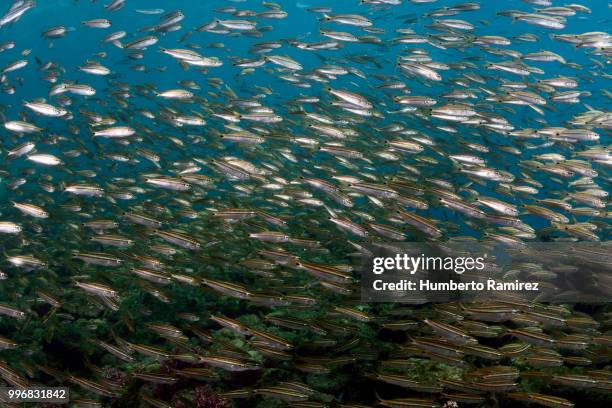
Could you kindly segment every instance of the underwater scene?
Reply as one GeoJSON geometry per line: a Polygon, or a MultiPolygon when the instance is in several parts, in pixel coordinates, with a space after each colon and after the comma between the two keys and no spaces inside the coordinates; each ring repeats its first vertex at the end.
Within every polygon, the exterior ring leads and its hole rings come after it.
{"type": "Polygon", "coordinates": [[[216,408],[513,407],[612,407],[612,263],[610,193],[612,162],[611,4],[606,0],[478,0],[275,0],[4,0],[0,10],[0,407],[216,408]],[[371,294],[368,260],[380,250],[395,254],[418,245],[473,245],[485,253],[502,244],[521,258],[508,269],[492,271],[497,283],[537,278],[550,297],[503,290],[487,297],[465,296],[456,287],[444,298],[371,294]],[[579,257],[582,266],[567,261],[568,253],[579,257]]]}

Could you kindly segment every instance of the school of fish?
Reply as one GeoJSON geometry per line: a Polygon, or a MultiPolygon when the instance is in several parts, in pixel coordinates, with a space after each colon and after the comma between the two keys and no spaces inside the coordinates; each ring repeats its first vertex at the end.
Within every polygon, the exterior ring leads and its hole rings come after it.
{"type": "MultiPolygon", "coordinates": [[[[521,246],[534,242],[607,242],[611,231],[609,203],[612,117],[609,70],[612,52],[609,16],[594,12],[592,4],[555,0],[472,2],[421,0],[338,0],[326,6],[249,1],[209,1],[197,13],[162,0],[145,9],[129,0],[74,2],[65,8],[95,10],[96,19],[52,21],[36,10],[54,2],[20,0],[2,4],[0,23],[0,198],[0,376],[5,386],[69,386],[72,407],[384,407],[518,406],[573,407],[572,394],[599,407],[612,402],[612,311],[605,305],[589,308],[539,303],[515,296],[484,303],[370,304],[360,301],[359,262],[372,243],[465,240],[521,246]],[[76,65],[63,63],[65,43],[84,34],[98,38],[76,65]],[[316,24],[318,32],[294,27],[292,39],[274,34],[291,18],[316,24]],[[587,21],[591,30],[571,31],[572,24],[587,21]],[[23,93],[34,76],[36,96],[23,93]],[[486,20],[472,16],[495,7],[486,20]]],[[[545,273],[537,258],[525,268],[545,273]]]]}

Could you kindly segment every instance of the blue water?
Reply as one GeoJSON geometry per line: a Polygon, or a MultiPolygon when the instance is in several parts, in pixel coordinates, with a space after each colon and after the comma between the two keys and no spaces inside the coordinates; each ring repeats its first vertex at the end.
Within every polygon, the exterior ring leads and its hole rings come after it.
{"type": "MultiPolygon", "coordinates": [[[[231,19],[232,15],[213,12],[217,8],[229,5],[260,12],[268,9],[257,3],[209,1],[198,4],[188,1],[155,4],[136,0],[127,2],[122,10],[112,13],[105,11],[102,3],[59,1],[42,2],[26,14],[19,23],[2,29],[2,40],[15,40],[17,47],[0,54],[0,65],[15,61],[20,50],[32,49],[28,67],[15,73],[20,78],[15,95],[2,94],[2,102],[6,107],[5,117],[13,120],[22,108],[22,101],[45,97],[49,84],[44,81],[33,60],[34,55],[42,62],[55,61],[67,72],[61,78],[96,87],[98,93],[92,100],[102,99],[103,104],[91,103],[78,96],[74,98],[74,109],[83,106],[89,110],[107,114],[121,110],[107,94],[107,78],[86,74],[76,69],[89,59],[98,60],[111,69],[117,81],[135,85],[151,84],[160,90],[175,88],[178,80],[193,80],[203,88],[198,94],[208,99],[206,80],[210,77],[220,78],[241,97],[247,98],[262,92],[253,85],[270,88],[273,92],[264,102],[283,116],[286,102],[300,95],[321,95],[326,85],[314,82],[309,89],[294,87],[263,69],[258,69],[247,75],[240,75],[240,69],[232,67],[229,57],[258,58],[257,54],[248,53],[252,45],[264,41],[301,40],[310,43],[328,39],[318,33],[320,28],[359,33],[359,29],[333,24],[319,25],[320,15],[308,12],[307,7],[330,6],[335,13],[361,13],[371,19],[376,27],[386,30],[380,37],[386,45],[344,43],[341,50],[310,52],[286,45],[272,53],[292,57],[303,65],[306,72],[324,63],[349,63],[364,72],[366,79],[352,75],[340,76],[332,82],[333,86],[363,93],[382,103],[381,109],[387,111],[396,109],[389,97],[372,88],[381,82],[373,78],[371,74],[394,75],[403,79],[395,64],[398,56],[419,48],[426,49],[434,61],[449,62],[463,59],[472,60],[482,67],[485,61],[503,61],[509,58],[482,53],[477,47],[442,50],[423,44],[412,45],[388,44],[398,28],[412,28],[417,33],[434,33],[426,27],[432,19],[416,18],[438,8],[455,4],[444,1],[422,4],[407,3],[393,7],[367,6],[352,2],[303,3],[284,2],[280,5],[290,15],[283,20],[261,19],[259,26],[271,25],[273,29],[264,33],[263,38],[235,37],[196,31],[181,44],[176,43],[187,32],[216,18],[231,19]],[[110,32],[125,30],[128,34],[124,43],[148,34],[137,32],[140,28],[157,24],[160,16],[139,14],[134,10],[162,8],[167,12],[180,10],[186,15],[180,31],[159,35],[159,42],[144,53],[144,59],[135,61],[126,58],[127,51],[99,41],[110,32]],[[220,68],[211,68],[206,75],[194,69],[184,70],[168,56],[157,51],[159,47],[180,47],[190,44],[199,44],[202,55],[219,57],[226,63],[220,68]],[[44,30],[60,24],[72,29],[64,38],[48,40],[40,36],[44,30]],[[80,26],[81,21],[103,17],[112,19],[112,27],[107,30],[80,26]],[[348,57],[365,55],[375,59],[378,67],[371,62],[360,64],[349,62],[348,57]],[[133,71],[130,66],[144,64],[146,72],[133,71]],[[225,48],[207,48],[208,43],[225,43],[225,48]],[[95,58],[93,53],[106,52],[106,58],[95,58]]],[[[580,71],[554,62],[542,63],[527,61],[531,65],[545,69],[547,77],[565,75],[580,78],[580,90],[592,92],[592,96],[580,99],[596,109],[609,109],[611,100],[600,92],[609,88],[610,80],[601,76],[605,69],[594,68],[588,52],[550,38],[551,34],[605,30],[610,21],[605,17],[609,9],[605,1],[586,2],[593,14],[581,14],[568,18],[567,28],[559,31],[542,29],[495,14],[506,9],[530,11],[530,5],[520,1],[509,2],[483,2],[480,10],[461,13],[451,18],[464,18],[475,23],[477,35],[500,35],[508,38],[528,32],[538,35],[538,43],[514,41],[510,47],[524,53],[551,50],[582,66],[580,71]]],[[[514,110],[516,114],[501,111],[517,128],[542,127],[539,116],[527,107],[504,105],[514,110]]],[[[573,115],[584,110],[582,104],[571,105],[559,104],[554,112],[546,111],[545,119],[550,126],[561,126],[573,115]]],[[[435,84],[407,79],[407,84],[413,95],[441,94],[447,86],[444,82],[435,84]]],[[[403,121],[417,129],[423,125],[409,116],[386,115],[387,119],[377,122],[377,129],[390,122],[403,121]]],[[[157,101],[144,100],[132,89],[128,102],[132,108],[154,108],[157,101]]],[[[51,132],[63,133],[65,129],[53,119],[36,118],[36,123],[51,132]]],[[[514,81],[522,79],[518,76],[480,69],[468,71],[514,81]]],[[[87,169],[102,163],[82,156],[72,165],[87,169]]],[[[425,133],[432,137],[445,139],[454,136],[428,128],[425,133]]],[[[167,160],[185,158],[179,151],[173,151],[170,143],[170,150],[164,155],[167,160]]],[[[518,170],[511,162],[495,163],[513,173],[518,170]]],[[[460,78],[460,72],[443,72],[445,78],[460,78]]],[[[82,128],[80,140],[88,146],[90,141],[82,128]]],[[[492,139],[504,144],[512,143],[491,133],[492,139]]],[[[144,118],[134,115],[133,120],[151,127],[144,118]]],[[[304,132],[300,127],[291,127],[297,135],[304,132]]],[[[209,120],[209,126],[219,126],[220,121],[209,120]]],[[[214,102],[224,103],[221,98],[209,98],[214,102]]],[[[160,130],[170,129],[160,124],[160,130]]],[[[548,152],[539,148],[538,154],[548,152]]],[[[368,137],[377,137],[374,131],[368,137]]]]}
{"type": "MultiPolygon", "coordinates": [[[[21,49],[32,48],[32,55],[43,61],[57,61],[66,69],[68,78],[90,84],[95,87],[104,86],[105,78],[98,78],[75,70],[96,52],[104,51],[109,54],[103,61],[121,75],[121,80],[127,82],[154,83],[161,89],[174,86],[177,79],[191,79],[200,82],[206,77],[194,72],[184,72],[169,57],[156,52],[157,47],[176,47],[178,41],[186,32],[216,18],[231,19],[231,15],[212,12],[217,8],[233,5],[259,12],[268,10],[257,3],[245,2],[207,1],[202,4],[180,0],[169,3],[132,0],[126,3],[125,9],[112,13],[105,11],[102,3],[62,1],[41,2],[23,17],[23,23],[2,29],[2,40],[15,40],[18,47],[0,55],[2,63],[7,63],[21,49]],[[159,43],[147,52],[144,60],[136,61],[150,68],[145,79],[140,73],[129,71],[129,64],[113,65],[125,60],[126,52],[108,44],[101,45],[98,41],[111,32],[123,30],[129,32],[124,42],[146,35],[136,31],[140,28],[158,23],[159,15],[136,14],[135,9],[150,9],[161,8],[168,12],[180,9],[186,16],[179,31],[161,35],[159,43]],[[49,40],[39,35],[45,30],[57,24],[76,29],[61,39],[49,40]],[[110,18],[114,24],[108,29],[81,27],[79,22],[96,18],[110,18]],[[155,69],[166,66],[168,72],[160,73],[155,69]]],[[[440,1],[429,4],[412,4],[407,2],[400,6],[379,9],[342,1],[304,4],[289,2],[279,3],[290,15],[284,20],[262,19],[259,26],[272,25],[274,29],[265,33],[264,38],[256,39],[240,36],[233,38],[223,35],[195,32],[186,42],[203,46],[202,54],[224,58],[230,56],[249,57],[248,51],[251,45],[258,42],[300,38],[307,42],[326,40],[319,32],[318,14],[306,12],[306,7],[331,6],[335,13],[362,13],[371,18],[375,26],[387,32],[380,38],[389,39],[396,37],[395,29],[412,28],[418,33],[427,32],[426,26],[431,20],[419,19],[415,22],[403,23],[432,10],[457,3],[449,1],[440,1]],[[225,43],[225,49],[207,49],[206,45],[215,42],[225,43]]],[[[590,80],[581,81],[581,89],[592,91],[608,87],[610,82],[588,76],[589,56],[571,45],[551,40],[548,34],[575,33],[605,30],[610,20],[605,17],[609,10],[607,1],[591,1],[583,3],[594,11],[591,15],[579,15],[568,18],[567,28],[559,31],[542,29],[520,22],[512,23],[510,18],[494,15],[501,10],[520,10],[528,12],[532,6],[521,1],[482,2],[480,10],[463,13],[456,16],[476,23],[478,35],[501,35],[509,38],[527,32],[537,34],[541,40],[535,43],[515,42],[515,46],[523,53],[549,50],[564,55],[569,61],[584,65],[584,70],[578,72],[555,63],[531,63],[546,70],[548,75],[581,75],[590,80]]],[[[369,55],[377,58],[382,68],[375,71],[384,74],[398,73],[395,67],[396,57],[406,50],[425,47],[435,61],[453,60],[461,53],[453,50],[439,50],[433,47],[396,45],[380,47],[363,44],[345,43],[342,50],[330,52],[320,51],[319,55],[342,58],[352,55],[369,55]]],[[[234,76],[240,71],[226,63],[222,69],[211,69],[211,76],[222,78],[243,97],[253,95],[253,89],[242,89],[246,84],[253,83],[272,88],[277,93],[288,99],[302,92],[258,70],[255,74],[242,78],[234,76]]],[[[46,88],[33,66],[19,73],[24,79],[24,87],[14,99],[41,96],[41,87],[46,88]]],[[[307,70],[317,67],[321,62],[314,52],[305,52],[285,45],[281,53],[296,58],[307,70]]],[[[474,48],[467,51],[468,56],[473,55],[492,61],[499,61],[505,58],[482,54],[474,48]]],[[[359,87],[368,87],[368,81],[351,76],[349,80],[359,87]]],[[[325,28],[341,31],[354,31],[338,25],[328,24],[325,28]]],[[[409,84],[414,94],[424,90],[415,81],[409,84]]],[[[19,108],[20,104],[6,95],[6,104],[19,108]]],[[[342,76],[334,85],[345,85],[342,76]]],[[[609,106],[607,97],[599,101],[609,106]]],[[[561,112],[557,120],[563,120],[566,116],[561,112]]]]}

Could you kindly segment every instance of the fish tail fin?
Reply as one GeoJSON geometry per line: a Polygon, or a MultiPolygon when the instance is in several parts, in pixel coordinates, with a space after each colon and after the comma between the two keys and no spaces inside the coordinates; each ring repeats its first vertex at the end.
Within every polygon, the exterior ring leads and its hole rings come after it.
{"type": "Polygon", "coordinates": [[[382,402],[383,400],[378,393],[376,389],[375,391],[375,396],[377,400],[378,403],[382,402]]]}

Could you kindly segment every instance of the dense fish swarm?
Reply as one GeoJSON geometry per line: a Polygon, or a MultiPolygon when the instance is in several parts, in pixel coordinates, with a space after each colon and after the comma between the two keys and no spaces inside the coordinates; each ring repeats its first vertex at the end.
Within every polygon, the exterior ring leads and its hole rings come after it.
{"type": "MultiPolygon", "coordinates": [[[[69,386],[74,407],[350,407],[521,406],[525,404],[554,407],[611,405],[611,313],[604,305],[544,304],[512,296],[486,303],[449,302],[435,305],[371,304],[360,301],[358,264],[371,242],[470,240],[519,246],[532,241],[606,241],[610,234],[608,199],[612,161],[609,69],[612,44],[608,4],[602,0],[575,4],[557,0],[459,2],[423,0],[338,0],[326,6],[288,2],[107,0],[74,2],[17,0],[0,17],[1,116],[0,169],[0,286],[0,378],[9,386],[69,386]]],[[[541,276],[555,274],[536,261],[524,267],[541,276]]]]}

